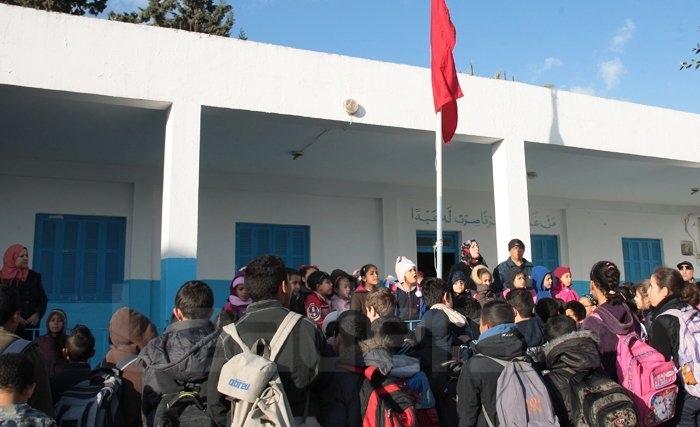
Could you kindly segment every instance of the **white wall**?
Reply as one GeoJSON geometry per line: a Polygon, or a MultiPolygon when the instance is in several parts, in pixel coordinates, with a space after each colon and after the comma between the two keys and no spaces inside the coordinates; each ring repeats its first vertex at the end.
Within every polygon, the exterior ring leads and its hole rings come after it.
{"type": "MultiPolygon", "coordinates": [[[[570,264],[575,277],[580,280],[588,278],[588,274],[592,265],[599,260],[605,259],[615,262],[624,274],[624,267],[621,237],[662,239],[662,255],[664,263],[668,266],[674,268],[677,263],[683,260],[687,260],[698,266],[698,262],[691,257],[682,256],[680,246],[681,240],[689,240],[689,236],[684,231],[680,215],[646,214],[631,212],[619,212],[592,210],[567,209],[566,214],[568,229],[570,264]]],[[[695,233],[693,237],[698,240],[697,228],[690,233],[695,233]]]]}
{"type": "Polygon", "coordinates": [[[266,192],[204,188],[200,192],[200,199],[198,247],[198,276],[204,278],[224,279],[232,277],[235,258],[235,222],[244,222],[301,225],[310,225],[310,260],[329,272],[335,268],[342,268],[349,272],[368,262],[378,262],[382,257],[379,201],[374,198],[365,198],[318,196],[290,193],[266,192]]]}
{"type": "MultiPolygon", "coordinates": [[[[359,123],[429,131],[435,128],[429,69],[308,51],[183,31],[54,13],[0,4],[0,28],[4,29],[0,43],[0,84],[4,84],[142,100],[173,102],[186,101],[203,105],[340,121],[349,120],[342,106],[345,98],[354,98],[364,107],[365,115],[354,120],[359,123]],[[42,28],[28,33],[25,28],[42,28]]],[[[470,120],[460,120],[456,139],[478,137],[489,142],[509,137],[526,141],[694,162],[700,162],[700,150],[688,150],[688,135],[700,134],[700,115],[565,92],[514,82],[459,75],[465,96],[459,100],[460,115],[470,120]]]]}
{"type": "MultiPolygon", "coordinates": [[[[126,217],[129,224],[132,189],[131,185],[124,183],[54,179],[0,175],[0,186],[3,190],[2,195],[4,202],[0,224],[0,248],[5,248],[14,243],[21,243],[29,248],[30,258],[33,259],[33,253],[35,214],[40,213],[116,216],[126,217]]],[[[131,237],[128,225],[127,227],[127,243],[131,237]]],[[[128,244],[126,258],[128,265],[129,255],[128,244]]]]}

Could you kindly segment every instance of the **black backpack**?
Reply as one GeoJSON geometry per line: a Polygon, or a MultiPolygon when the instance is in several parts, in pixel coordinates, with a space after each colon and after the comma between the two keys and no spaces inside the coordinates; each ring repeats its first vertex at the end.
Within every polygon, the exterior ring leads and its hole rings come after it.
{"type": "Polygon", "coordinates": [[[205,397],[201,395],[200,391],[204,384],[196,384],[188,383],[183,386],[183,390],[175,393],[171,393],[163,394],[161,399],[156,409],[154,423],[155,427],[167,427],[190,426],[204,427],[214,425],[213,420],[207,410],[205,397]]]}
{"type": "Polygon", "coordinates": [[[640,424],[633,402],[621,386],[606,376],[598,370],[579,373],[566,368],[571,386],[571,399],[573,406],[573,418],[572,423],[577,426],[600,427],[613,426],[617,427],[636,426],[640,424]]]}

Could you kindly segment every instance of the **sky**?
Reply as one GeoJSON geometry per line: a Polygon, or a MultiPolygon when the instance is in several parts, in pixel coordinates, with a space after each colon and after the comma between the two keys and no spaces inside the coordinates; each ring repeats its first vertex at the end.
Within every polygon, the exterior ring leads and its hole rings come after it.
{"type": "MultiPolygon", "coordinates": [[[[558,88],[614,99],[700,113],[700,70],[679,70],[680,62],[696,57],[691,50],[700,40],[700,0],[617,0],[559,1],[541,0],[496,2],[468,0],[446,0],[458,35],[454,55],[459,72],[469,72],[471,63],[477,75],[491,77],[500,71],[520,82],[538,85],[552,84],[558,88]]],[[[429,0],[228,0],[234,7],[236,21],[231,34],[236,35],[242,27],[250,40],[291,47],[425,67],[429,67],[429,0]]],[[[110,0],[107,9],[124,9],[146,2],[142,0],[110,0]]]]}

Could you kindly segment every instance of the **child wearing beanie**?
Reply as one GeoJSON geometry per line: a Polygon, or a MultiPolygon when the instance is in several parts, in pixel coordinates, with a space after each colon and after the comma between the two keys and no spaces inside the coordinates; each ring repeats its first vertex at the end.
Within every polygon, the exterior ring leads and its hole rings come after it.
{"type": "Polygon", "coordinates": [[[248,305],[249,305],[253,302],[249,295],[249,291],[245,285],[245,270],[241,270],[236,273],[230,285],[230,294],[220,314],[218,322],[218,326],[222,327],[228,324],[236,322],[239,319],[245,314],[248,305]]]}
{"type": "Polygon", "coordinates": [[[555,280],[555,287],[554,294],[555,298],[563,301],[566,303],[572,301],[579,301],[579,296],[576,291],[571,288],[572,284],[572,276],[570,268],[567,266],[560,266],[555,269],[553,273],[555,280]]]}
{"type": "Polygon", "coordinates": [[[418,287],[418,278],[416,264],[405,256],[399,256],[396,261],[395,267],[398,283],[395,289],[398,316],[402,321],[419,320],[422,314],[421,312],[423,307],[422,295],[418,287]]]}

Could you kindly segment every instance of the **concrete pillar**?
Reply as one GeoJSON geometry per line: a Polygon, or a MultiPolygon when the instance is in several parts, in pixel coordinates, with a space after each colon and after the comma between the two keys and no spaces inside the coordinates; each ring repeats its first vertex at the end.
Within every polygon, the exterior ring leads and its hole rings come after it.
{"type": "Polygon", "coordinates": [[[509,255],[507,245],[512,238],[520,238],[526,245],[524,257],[531,261],[529,206],[528,199],[527,176],[524,143],[523,138],[511,137],[492,145],[492,158],[496,228],[498,262],[504,261],[509,255]]]}
{"type": "Polygon", "coordinates": [[[196,278],[196,269],[198,218],[199,165],[200,143],[201,105],[184,102],[174,102],[170,109],[166,125],[164,151],[161,238],[161,262],[160,319],[159,323],[163,326],[167,324],[170,318],[176,293],[180,286],[185,282],[196,278]]]}

